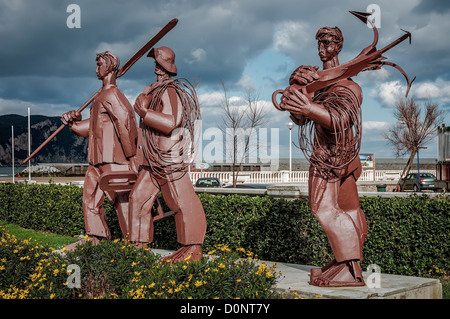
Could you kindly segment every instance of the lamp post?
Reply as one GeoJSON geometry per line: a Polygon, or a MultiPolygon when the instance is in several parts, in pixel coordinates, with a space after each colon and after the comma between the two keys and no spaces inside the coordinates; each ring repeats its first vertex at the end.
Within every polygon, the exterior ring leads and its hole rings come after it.
{"type": "Polygon", "coordinates": [[[290,122],[286,124],[286,125],[289,130],[289,172],[291,175],[292,169],[292,129],[294,125],[292,122],[290,122]]]}
{"type": "Polygon", "coordinates": [[[417,162],[418,178],[418,184],[419,192],[421,192],[421,186],[420,182],[421,182],[420,174],[420,170],[419,155],[419,150],[422,149],[427,149],[427,147],[418,147],[417,150],[417,162]]]}
{"type": "Polygon", "coordinates": [[[12,135],[12,156],[11,154],[12,158],[12,182],[15,183],[15,179],[14,162],[15,161],[14,154],[14,126],[11,127],[12,135]]]}
{"type": "MultiPolygon", "coordinates": [[[[30,125],[31,127],[30,114],[30,107],[28,107],[28,156],[30,156],[31,150],[31,130],[30,125]]],[[[31,161],[29,161],[28,164],[28,180],[30,183],[31,179],[31,161]]]]}

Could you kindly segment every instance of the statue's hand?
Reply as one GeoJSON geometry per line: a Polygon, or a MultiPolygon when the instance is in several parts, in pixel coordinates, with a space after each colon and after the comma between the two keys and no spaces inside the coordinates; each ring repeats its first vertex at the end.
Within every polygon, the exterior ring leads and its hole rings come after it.
{"type": "Polygon", "coordinates": [[[284,110],[288,111],[292,114],[297,117],[308,117],[311,111],[312,105],[312,101],[310,101],[309,97],[298,90],[292,87],[288,87],[284,92],[281,101],[280,105],[284,110]]]}
{"type": "Polygon", "coordinates": [[[62,115],[61,120],[62,121],[64,125],[71,127],[72,126],[74,122],[83,120],[82,119],[82,117],[81,113],[75,110],[74,110],[66,112],[62,115]]]}
{"type": "Polygon", "coordinates": [[[147,112],[148,107],[152,98],[152,96],[151,94],[147,94],[141,93],[136,99],[134,106],[134,109],[137,114],[142,118],[144,118],[147,112]]]}
{"type": "Polygon", "coordinates": [[[295,70],[290,77],[289,82],[290,85],[297,84],[302,85],[306,85],[314,81],[319,79],[319,76],[317,72],[319,68],[318,66],[306,66],[302,65],[295,70]]]}

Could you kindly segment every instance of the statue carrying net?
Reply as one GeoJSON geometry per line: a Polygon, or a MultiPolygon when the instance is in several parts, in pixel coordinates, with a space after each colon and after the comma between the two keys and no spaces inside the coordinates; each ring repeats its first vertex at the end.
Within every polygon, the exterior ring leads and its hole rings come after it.
{"type": "Polygon", "coordinates": [[[153,172],[157,177],[166,179],[170,178],[174,178],[174,173],[181,172],[176,178],[180,178],[186,173],[188,165],[190,165],[193,154],[197,148],[199,130],[196,126],[196,121],[202,120],[198,100],[195,90],[189,81],[183,78],[170,78],[157,83],[153,86],[148,94],[152,94],[152,98],[149,108],[160,113],[163,105],[162,100],[163,93],[170,87],[175,89],[182,107],[181,116],[181,123],[174,131],[171,138],[176,139],[171,148],[164,149],[158,145],[158,137],[162,134],[142,123],[142,132],[144,139],[143,152],[153,172]]]}
{"type": "Polygon", "coordinates": [[[303,125],[299,126],[299,147],[312,166],[316,167],[318,172],[325,177],[329,177],[333,170],[343,169],[357,157],[361,146],[361,119],[360,104],[355,94],[349,89],[343,86],[335,85],[332,90],[327,90],[316,95],[313,100],[315,102],[320,102],[327,110],[330,114],[333,126],[333,130],[326,132],[323,130],[318,129],[313,121],[308,121],[303,125]]]}

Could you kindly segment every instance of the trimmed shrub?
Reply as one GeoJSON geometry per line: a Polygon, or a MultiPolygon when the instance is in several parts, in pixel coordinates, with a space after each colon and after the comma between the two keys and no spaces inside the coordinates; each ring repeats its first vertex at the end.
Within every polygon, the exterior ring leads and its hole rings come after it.
{"type": "MultiPolygon", "coordinates": [[[[308,200],[302,199],[290,201],[268,197],[256,197],[236,195],[223,196],[207,194],[198,194],[206,214],[208,226],[204,244],[204,251],[210,250],[220,244],[226,244],[232,249],[242,247],[258,255],[259,259],[319,266],[322,266],[332,258],[332,252],[325,234],[318,222],[310,212],[308,200]]],[[[431,198],[424,195],[385,199],[378,197],[361,197],[361,207],[365,213],[369,230],[363,252],[363,269],[370,264],[379,264],[382,272],[407,275],[440,275],[449,273],[450,219],[450,200],[446,197],[431,198]]],[[[0,184],[0,219],[28,228],[72,236],[78,235],[85,231],[82,211],[82,189],[74,186],[45,185],[0,184]]],[[[153,246],[166,249],[178,249],[174,219],[171,217],[155,222],[155,237],[153,246]]],[[[105,200],[108,225],[114,238],[122,237],[114,209],[110,202],[105,200]]],[[[161,196],[161,204],[165,206],[161,196]]]]}

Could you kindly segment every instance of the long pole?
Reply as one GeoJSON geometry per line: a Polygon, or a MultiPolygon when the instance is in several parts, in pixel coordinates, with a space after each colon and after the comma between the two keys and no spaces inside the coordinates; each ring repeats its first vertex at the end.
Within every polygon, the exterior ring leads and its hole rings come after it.
{"type": "MultiPolygon", "coordinates": [[[[30,113],[30,107],[28,107],[28,157],[30,156],[31,152],[31,130],[30,113]]],[[[28,180],[31,181],[31,163],[32,162],[28,161],[28,180]]]]}
{"type": "Polygon", "coordinates": [[[417,150],[417,163],[418,175],[418,179],[419,191],[421,191],[421,186],[420,179],[421,181],[420,174],[420,170],[419,153],[419,149],[427,149],[427,147],[418,147],[417,150]]]}
{"type": "Polygon", "coordinates": [[[289,171],[291,175],[292,172],[292,128],[289,128],[290,135],[289,144],[289,171]]]}
{"type": "Polygon", "coordinates": [[[14,164],[14,159],[15,161],[14,156],[14,126],[10,127],[12,128],[12,182],[15,183],[15,179],[14,164]]]}

